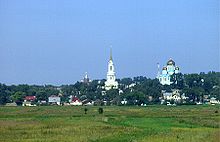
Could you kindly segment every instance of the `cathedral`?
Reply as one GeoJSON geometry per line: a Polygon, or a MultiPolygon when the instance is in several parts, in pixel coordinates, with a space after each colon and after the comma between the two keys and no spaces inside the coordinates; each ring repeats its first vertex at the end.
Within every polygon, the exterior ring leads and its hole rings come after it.
{"type": "Polygon", "coordinates": [[[90,77],[88,75],[86,71],[85,74],[84,78],[80,81],[85,84],[88,84],[92,81],[88,78],[90,77]]]}
{"type": "Polygon", "coordinates": [[[116,89],[118,89],[118,82],[116,80],[115,72],[112,56],[112,51],[110,54],[110,58],[108,64],[107,79],[105,83],[105,90],[116,89]]]}
{"type": "Polygon", "coordinates": [[[159,68],[159,64],[158,67],[158,73],[157,78],[158,78],[160,83],[163,85],[170,85],[174,82],[171,81],[171,75],[176,74],[178,74],[180,72],[179,67],[175,66],[175,62],[171,59],[169,59],[166,66],[164,66],[161,73],[160,74],[159,68]]]}

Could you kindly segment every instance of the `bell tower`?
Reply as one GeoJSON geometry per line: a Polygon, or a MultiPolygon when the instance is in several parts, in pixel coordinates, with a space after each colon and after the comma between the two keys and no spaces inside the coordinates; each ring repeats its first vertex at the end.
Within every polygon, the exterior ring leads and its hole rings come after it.
{"type": "Polygon", "coordinates": [[[110,58],[108,64],[107,79],[107,81],[105,83],[105,89],[108,90],[113,89],[117,89],[118,87],[118,82],[116,80],[115,70],[112,56],[112,49],[110,52],[110,58]]]}

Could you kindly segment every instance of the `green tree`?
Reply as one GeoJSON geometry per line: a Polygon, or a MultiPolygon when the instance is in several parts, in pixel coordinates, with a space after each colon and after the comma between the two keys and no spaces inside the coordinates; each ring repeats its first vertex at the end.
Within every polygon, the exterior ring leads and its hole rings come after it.
{"type": "Polygon", "coordinates": [[[36,93],[36,96],[37,100],[42,101],[43,100],[47,100],[47,98],[46,91],[42,90],[38,90],[36,93]]]}
{"type": "Polygon", "coordinates": [[[15,92],[12,96],[12,100],[15,102],[16,102],[17,105],[21,105],[24,100],[25,94],[24,92],[19,91],[15,92]]]}
{"type": "Polygon", "coordinates": [[[217,98],[215,99],[220,100],[220,87],[219,86],[215,86],[217,87],[214,87],[210,93],[211,96],[217,98]]]}
{"type": "Polygon", "coordinates": [[[9,100],[9,99],[6,93],[2,91],[0,91],[0,105],[5,105],[9,100]]]}

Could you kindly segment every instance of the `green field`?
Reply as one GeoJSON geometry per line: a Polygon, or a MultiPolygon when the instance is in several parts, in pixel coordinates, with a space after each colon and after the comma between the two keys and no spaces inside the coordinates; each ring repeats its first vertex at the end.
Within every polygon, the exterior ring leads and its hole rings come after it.
{"type": "Polygon", "coordinates": [[[218,142],[220,139],[220,132],[219,128],[220,112],[218,106],[175,106],[177,107],[161,106],[133,107],[121,107],[115,106],[103,107],[105,113],[101,114],[98,113],[98,107],[87,107],[88,109],[87,114],[84,114],[84,107],[62,106],[45,106],[43,107],[0,107],[0,141],[3,142],[13,141],[26,142],[54,142],[58,141],[85,142],[154,142],[218,142]]]}

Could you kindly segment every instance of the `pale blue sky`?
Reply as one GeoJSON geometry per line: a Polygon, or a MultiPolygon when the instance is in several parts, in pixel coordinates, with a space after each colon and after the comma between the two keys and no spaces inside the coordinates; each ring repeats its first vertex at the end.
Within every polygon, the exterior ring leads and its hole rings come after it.
{"type": "Polygon", "coordinates": [[[84,72],[88,72],[91,79],[101,79],[106,78],[107,64],[109,58],[110,46],[112,44],[113,57],[118,78],[140,76],[140,75],[153,78],[157,75],[157,61],[163,66],[171,56],[183,73],[195,73],[212,71],[219,71],[219,0],[105,0],[17,0],[0,0],[0,82],[8,84],[19,84],[23,83],[34,84],[52,84],[56,85],[65,84],[72,84],[79,80],[84,76],[84,72]]]}

